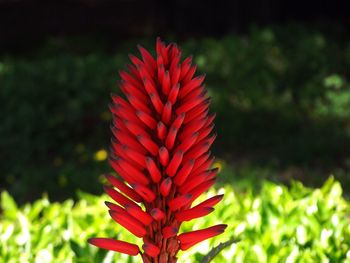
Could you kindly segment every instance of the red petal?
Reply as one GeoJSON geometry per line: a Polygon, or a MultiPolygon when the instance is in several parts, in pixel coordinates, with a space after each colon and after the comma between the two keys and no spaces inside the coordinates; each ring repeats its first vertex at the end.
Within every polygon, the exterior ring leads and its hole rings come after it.
{"type": "Polygon", "coordinates": [[[222,194],[220,195],[218,195],[210,198],[204,201],[196,206],[194,207],[212,207],[214,206],[221,201],[224,195],[222,194]]]}
{"type": "Polygon", "coordinates": [[[138,48],[144,61],[148,68],[152,68],[151,69],[156,67],[156,62],[154,58],[152,56],[146,49],[139,45],[138,48]]]}
{"type": "Polygon", "coordinates": [[[169,161],[169,153],[167,149],[168,148],[162,147],[160,148],[159,149],[159,160],[160,162],[164,167],[167,166],[167,165],[169,161]]]}
{"type": "Polygon", "coordinates": [[[192,201],[193,201],[198,198],[201,194],[210,189],[214,184],[216,180],[216,178],[214,178],[212,179],[202,183],[196,187],[190,192],[193,197],[192,201]]]}
{"type": "Polygon", "coordinates": [[[168,238],[176,236],[178,232],[178,228],[177,228],[173,226],[167,226],[162,229],[162,233],[163,237],[167,239],[168,238]]]}
{"type": "Polygon", "coordinates": [[[174,183],[178,186],[182,185],[185,181],[191,172],[194,165],[194,159],[192,159],[185,163],[185,164],[176,175],[174,179],[174,183]]]}
{"type": "Polygon", "coordinates": [[[163,197],[167,197],[168,196],[172,185],[172,181],[170,177],[169,177],[165,179],[164,179],[161,184],[160,187],[160,193],[161,193],[163,197]]]}
{"type": "Polygon", "coordinates": [[[146,212],[142,210],[139,206],[135,205],[126,204],[125,207],[125,209],[129,214],[138,219],[145,224],[148,225],[153,221],[153,218],[146,212]]]}
{"type": "Polygon", "coordinates": [[[167,101],[164,106],[161,119],[163,123],[168,124],[169,124],[169,123],[171,119],[172,109],[172,105],[170,101],[167,101]]]}
{"type": "Polygon", "coordinates": [[[171,85],[174,85],[178,83],[181,72],[181,67],[178,63],[174,62],[173,64],[172,62],[170,69],[171,81],[171,85]]]}
{"type": "Polygon", "coordinates": [[[195,170],[199,167],[205,162],[207,161],[211,153],[212,152],[206,152],[196,159],[195,158],[195,163],[193,169],[194,170],[195,170]]]}
{"type": "Polygon", "coordinates": [[[127,145],[123,145],[123,147],[124,151],[128,158],[127,160],[130,162],[131,160],[136,163],[143,168],[145,168],[147,167],[145,161],[145,155],[140,153],[137,151],[131,148],[126,146],[127,145]]]}
{"type": "Polygon", "coordinates": [[[159,123],[158,121],[157,128],[157,136],[160,140],[164,140],[165,136],[166,138],[167,132],[167,127],[160,121],[159,123]]]}
{"type": "Polygon", "coordinates": [[[205,75],[202,75],[194,78],[183,87],[180,90],[179,94],[179,98],[182,98],[195,88],[200,86],[202,83],[205,77],[205,75]]]}
{"type": "Polygon", "coordinates": [[[213,170],[204,171],[201,173],[195,176],[190,175],[192,176],[177,190],[181,193],[187,193],[202,183],[211,179],[215,177],[217,173],[218,169],[211,169],[213,170]]]}
{"type": "Polygon", "coordinates": [[[166,170],[166,173],[171,177],[175,175],[180,164],[181,164],[183,156],[183,152],[181,151],[177,151],[173,156],[173,157],[170,162],[166,170]]]}
{"type": "Polygon", "coordinates": [[[174,146],[176,137],[178,130],[177,128],[172,127],[168,133],[165,141],[165,145],[167,149],[171,150],[173,147],[174,146]]]}
{"type": "Polygon", "coordinates": [[[176,102],[176,101],[180,87],[180,84],[175,84],[177,85],[173,85],[172,89],[171,89],[169,94],[168,97],[168,101],[169,101],[173,104],[177,103],[176,102]]]}
{"type": "Polygon", "coordinates": [[[192,100],[201,95],[206,96],[206,90],[204,89],[204,85],[200,86],[196,88],[195,88],[190,92],[183,98],[182,99],[183,103],[188,102],[186,101],[192,100]]]}
{"type": "Polygon", "coordinates": [[[104,186],[104,191],[115,201],[121,205],[124,206],[127,204],[134,204],[133,201],[132,201],[112,188],[107,186],[104,186]]]}
{"type": "Polygon", "coordinates": [[[150,212],[151,215],[156,221],[160,221],[161,220],[165,217],[165,213],[161,210],[158,208],[153,208],[150,212]]]}
{"type": "Polygon", "coordinates": [[[116,204],[106,201],[104,202],[107,207],[111,210],[115,211],[116,212],[122,213],[124,210],[123,208],[116,204]]]}
{"type": "Polygon", "coordinates": [[[119,72],[120,77],[121,75],[122,80],[123,80],[127,83],[129,83],[134,86],[137,87],[141,85],[142,83],[140,82],[131,75],[125,71],[121,70],[119,72]]]}
{"type": "Polygon", "coordinates": [[[109,238],[89,238],[88,242],[93,245],[101,248],[118,252],[130,255],[135,256],[139,253],[139,249],[137,245],[122,241],[116,240],[109,238]]]}
{"type": "Polygon", "coordinates": [[[182,80],[187,73],[191,66],[192,60],[192,56],[190,56],[185,59],[181,65],[181,69],[180,80],[182,80]]]}
{"type": "Polygon", "coordinates": [[[143,184],[147,184],[150,182],[149,180],[141,171],[137,169],[125,160],[124,160],[120,158],[120,159],[117,160],[117,162],[123,170],[127,171],[129,175],[133,178],[135,178],[136,181],[143,184]]]}
{"type": "Polygon", "coordinates": [[[149,242],[145,243],[144,243],[142,247],[145,253],[148,255],[152,257],[156,257],[158,256],[160,252],[160,248],[154,244],[149,242]]]}
{"type": "Polygon", "coordinates": [[[137,139],[149,152],[150,153],[154,156],[156,156],[158,153],[158,145],[151,139],[147,137],[142,135],[138,135],[137,138],[137,139]]]}
{"type": "Polygon", "coordinates": [[[192,134],[198,131],[204,126],[207,121],[208,118],[206,117],[199,119],[189,123],[190,124],[185,125],[183,129],[179,134],[179,139],[182,140],[183,140],[192,134]]]}
{"type": "Polygon", "coordinates": [[[228,225],[220,224],[222,225],[218,225],[204,229],[200,230],[193,231],[185,233],[179,235],[178,238],[180,242],[180,246],[181,250],[185,250],[202,241],[220,234],[223,233],[227,226],[228,225]]]}
{"type": "Polygon", "coordinates": [[[111,166],[114,170],[122,179],[128,183],[132,183],[135,182],[135,179],[130,176],[126,171],[124,171],[116,161],[116,159],[110,158],[109,157],[109,162],[111,166]]]}
{"type": "Polygon", "coordinates": [[[146,132],[144,128],[137,124],[133,122],[129,121],[125,119],[123,122],[126,128],[135,136],[142,134],[144,136],[149,136],[147,132],[146,132]]]}
{"type": "Polygon", "coordinates": [[[146,201],[149,202],[153,202],[156,197],[152,190],[151,190],[145,186],[141,184],[135,183],[133,184],[132,185],[133,189],[146,201]]]}
{"type": "Polygon", "coordinates": [[[109,212],[112,219],[125,228],[131,233],[136,236],[138,237],[142,237],[146,235],[146,231],[144,227],[136,220],[131,217],[124,214],[118,213],[112,210],[109,211],[109,212]]]}
{"type": "Polygon", "coordinates": [[[192,194],[185,194],[183,195],[182,195],[173,199],[168,202],[168,205],[171,211],[174,211],[179,209],[184,206],[185,206],[191,202],[193,197],[192,194]]]}
{"type": "Polygon", "coordinates": [[[107,175],[106,177],[109,182],[115,187],[122,192],[137,202],[141,202],[142,200],[141,196],[136,193],[133,189],[129,187],[124,183],[113,176],[111,175],[107,175]]]}
{"type": "Polygon", "coordinates": [[[123,92],[125,95],[132,94],[138,98],[140,100],[148,100],[148,96],[146,96],[146,94],[139,89],[137,88],[133,85],[127,82],[121,82],[120,84],[120,88],[123,92]]]}
{"type": "Polygon", "coordinates": [[[147,152],[146,150],[136,139],[124,132],[115,128],[116,127],[112,127],[112,131],[114,135],[118,140],[120,142],[135,150],[141,154],[146,154],[147,152]]]}
{"type": "Polygon", "coordinates": [[[155,162],[152,158],[148,157],[146,157],[146,162],[147,168],[151,177],[153,181],[153,182],[158,183],[161,179],[162,176],[160,171],[155,162]]]}
{"type": "Polygon", "coordinates": [[[169,72],[167,69],[164,74],[164,76],[162,80],[162,89],[163,93],[167,95],[169,92],[171,83],[170,78],[169,72]]]}
{"type": "Polygon", "coordinates": [[[181,150],[182,151],[185,153],[186,152],[197,142],[197,140],[199,133],[197,132],[193,134],[184,139],[176,149],[175,151],[181,150]]]}
{"type": "Polygon", "coordinates": [[[149,107],[146,102],[141,100],[135,96],[131,94],[129,95],[127,95],[128,100],[131,105],[132,105],[135,110],[141,110],[149,114],[151,114],[152,113],[149,107]]]}
{"type": "Polygon", "coordinates": [[[195,207],[187,210],[183,210],[179,212],[175,215],[176,219],[180,222],[187,221],[189,221],[196,218],[202,217],[214,211],[214,208],[208,207],[195,207]]]}
{"type": "Polygon", "coordinates": [[[159,95],[155,92],[154,92],[150,94],[150,96],[152,103],[154,107],[158,113],[159,114],[161,114],[163,111],[164,106],[162,102],[159,97],[159,95]]]}
{"type": "Polygon", "coordinates": [[[185,102],[180,106],[176,109],[176,114],[180,114],[186,112],[188,112],[205,101],[207,97],[199,95],[201,96],[197,96],[196,98],[185,102]]]}
{"type": "Polygon", "coordinates": [[[145,124],[151,129],[154,129],[156,127],[157,123],[155,119],[150,115],[140,110],[139,109],[136,113],[137,117],[145,124]]]}
{"type": "Polygon", "coordinates": [[[181,83],[184,83],[185,84],[189,82],[193,77],[196,71],[197,67],[198,66],[195,65],[191,66],[189,70],[188,70],[186,75],[182,78],[181,83]]]}

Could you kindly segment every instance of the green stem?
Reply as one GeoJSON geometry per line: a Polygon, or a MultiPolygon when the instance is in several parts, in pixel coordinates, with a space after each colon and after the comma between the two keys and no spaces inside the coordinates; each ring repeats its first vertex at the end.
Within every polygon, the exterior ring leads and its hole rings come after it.
{"type": "Polygon", "coordinates": [[[234,238],[231,238],[231,239],[223,243],[221,243],[217,246],[212,249],[206,256],[204,256],[200,263],[208,263],[217,255],[224,249],[229,246],[239,241],[234,238]]]}

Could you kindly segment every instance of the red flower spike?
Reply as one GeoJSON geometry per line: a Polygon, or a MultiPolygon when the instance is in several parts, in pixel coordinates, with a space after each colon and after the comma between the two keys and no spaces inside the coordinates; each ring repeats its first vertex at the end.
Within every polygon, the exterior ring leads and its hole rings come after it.
{"type": "Polygon", "coordinates": [[[159,255],[160,251],[160,248],[154,244],[147,242],[148,243],[144,243],[142,247],[145,253],[151,257],[153,257],[153,258],[159,255]]]}
{"type": "Polygon", "coordinates": [[[108,162],[121,179],[108,175],[107,179],[115,189],[106,185],[105,192],[117,203],[105,202],[112,219],[133,234],[143,239],[143,248],[141,252],[136,245],[106,238],[91,239],[90,243],[99,247],[132,255],[140,254],[144,263],[175,263],[177,259],[176,255],[180,249],[185,250],[201,241],[223,232],[226,225],[221,225],[178,235],[178,230],[182,223],[207,215],[214,210],[213,206],[222,199],[222,195],[212,197],[193,207],[192,203],[204,192],[212,187],[216,179],[217,169],[210,169],[214,159],[211,155],[210,148],[216,137],[212,135],[215,115],[208,115],[210,102],[203,82],[205,75],[196,75],[196,65],[192,65],[192,57],[182,59],[180,50],[176,44],[165,45],[158,37],[156,44],[156,57],[139,45],[140,56],[129,55],[131,63],[127,65],[128,71],[120,71],[121,79],[118,83],[123,96],[113,95],[110,110],[112,114],[112,122],[111,129],[113,134],[108,162]]]}
{"type": "Polygon", "coordinates": [[[91,244],[104,249],[118,252],[130,255],[135,256],[139,253],[139,249],[137,245],[122,241],[116,240],[109,238],[91,238],[87,241],[91,244]]]}

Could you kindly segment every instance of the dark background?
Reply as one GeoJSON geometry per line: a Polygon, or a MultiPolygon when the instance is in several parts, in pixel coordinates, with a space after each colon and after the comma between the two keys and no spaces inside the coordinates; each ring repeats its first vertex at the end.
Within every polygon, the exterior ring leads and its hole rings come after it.
{"type": "Polygon", "coordinates": [[[116,84],[118,70],[127,63],[127,53],[136,53],[136,44],[140,43],[153,51],[156,36],[160,36],[167,42],[179,42],[185,55],[194,54],[200,72],[207,72],[207,85],[214,99],[212,110],[218,113],[216,128],[219,135],[213,151],[233,170],[225,180],[243,176],[276,180],[288,183],[293,178],[318,186],[331,172],[345,184],[349,186],[350,105],[349,67],[350,63],[349,10],[344,3],[331,1],[253,1],[110,1],[96,0],[46,1],[0,0],[0,103],[1,107],[0,146],[0,189],[7,189],[20,201],[32,200],[48,191],[52,199],[61,199],[74,195],[77,189],[94,192],[101,191],[99,179],[101,174],[110,170],[105,160],[98,160],[97,152],[108,149],[110,133],[108,129],[110,118],[107,107],[110,91],[118,92],[116,84]]]}
{"type": "Polygon", "coordinates": [[[0,47],[2,52],[12,52],[25,51],[38,48],[48,37],[57,36],[64,37],[95,34],[111,42],[107,45],[112,48],[119,42],[131,37],[146,37],[158,35],[174,35],[178,39],[185,39],[189,37],[200,37],[207,36],[218,37],[233,33],[245,33],[253,23],[260,26],[274,24],[281,24],[296,21],[304,23],[322,23],[325,27],[329,23],[336,23],[341,24],[348,29],[350,24],[349,11],[346,1],[241,1],[188,1],[184,0],[172,1],[103,0],[64,0],[60,1],[6,0],[0,0],[0,47]]]}

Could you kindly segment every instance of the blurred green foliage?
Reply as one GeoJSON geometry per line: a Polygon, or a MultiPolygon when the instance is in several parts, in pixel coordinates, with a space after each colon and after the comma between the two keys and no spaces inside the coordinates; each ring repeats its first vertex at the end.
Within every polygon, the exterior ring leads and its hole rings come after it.
{"type": "MultiPolygon", "coordinates": [[[[257,165],[270,163],[274,170],[290,166],[315,167],[325,176],[336,169],[342,174],[348,174],[350,166],[349,154],[350,144],[350,82],[350,42],[338,28],[326,32],[301,25],[287,25],[260,29],[253,28],[248,35],[228,36],[221,39],[187,39],[180,44],[185,55],[193,54],[199,70],[207,74],[206,84],[213,99],[212,111],[217,112],[216,129],[219,135],[214,148],[215,153],[230,159],[247,158],[257,165]]],[[[97,152],[108,149],[110,135],[108,105],[110,92],[117,92],[118,69],[125,68],[128,53],[135,53],[137,41],[153,51],[155,42],[148,39],[129,40],[122,43],[114,50],[105,51],[103,45],[94,39],[50,40],[47,45],[33,54],[18,56],[1,54],[0,59],[0,120],[0,137],[1,187],[8,189],[20,200],[36,199],[45,190],[58,199],[71,195],[77,188],[96,193],[100,190],[97,175],[110,169],[103,158],[95,158],[97,152]]]]}
{"type": "MultiPolygon", "coordinates": [[[[342,189],[340,183],[330,178],[320,189],[307,188],[299,182],[294,182],[290,188],[267,181],[263,183],[259,192],[249,187],[237,188],[227,185],[217,189],[213,189],[201,197],[199,201],[219,193],[226,193],[223,201],[218,204],[213,213],[203,218],[184,223],[181,228],[181,232],[199,229],[223,222],[229,225],[225,233],[212,239],[203,242],[184,252],[179,252],[179,262],[197,262],[215,246],[234,237],[237,242],[223,250],[213,261],[218,263],[225,262],[270,262],[350,262],[350,203],[342,198],[342,189]]],[[[103,203],[108,196],[100,197],[80,192],[78,202],[68,200],[62,203],[51,203],[46,196],[32,203],[19,207],[7,192],[1,192],[1,208],[3,212],[0,216],[0,263],[33,262],[37,263],[54,262],[139,262],[140,259],[102,250],[89,245],[86,240],[92,236],[111,237],[139,244],[141,240],[136,238],[111,220],[103,203]]]]}

